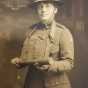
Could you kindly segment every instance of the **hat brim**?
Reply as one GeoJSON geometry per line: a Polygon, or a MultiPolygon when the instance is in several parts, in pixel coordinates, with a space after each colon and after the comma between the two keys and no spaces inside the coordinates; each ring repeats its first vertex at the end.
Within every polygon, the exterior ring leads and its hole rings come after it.
{"type": "Polygon", "coordinates": [[[30,5],[30,7],[36,7],[39,3],[44,2],[52,3],[58,5],[59,6],[63,5],[64,2],[60,0],[47,0],[49,1],[45,0],[39,0],[32,2],[30,5]]]}

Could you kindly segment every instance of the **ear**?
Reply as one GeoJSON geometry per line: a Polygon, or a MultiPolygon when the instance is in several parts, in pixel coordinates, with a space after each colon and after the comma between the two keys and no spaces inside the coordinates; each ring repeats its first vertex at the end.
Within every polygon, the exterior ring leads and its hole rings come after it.
{"type": "Polygon", "coordinates": [[[54,13],[56,14],[58,11],[59,10],[55,7],[54,13]]]}

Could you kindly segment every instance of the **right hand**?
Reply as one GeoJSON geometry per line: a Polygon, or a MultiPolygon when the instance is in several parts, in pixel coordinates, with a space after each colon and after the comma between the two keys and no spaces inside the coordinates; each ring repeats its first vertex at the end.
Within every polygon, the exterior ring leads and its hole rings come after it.
{"type": "Polygon", "coordinates": [[[20,62],[20,58],[16,57],[12,59],[11,62],[13,64],[19,64],[20,62]]]}

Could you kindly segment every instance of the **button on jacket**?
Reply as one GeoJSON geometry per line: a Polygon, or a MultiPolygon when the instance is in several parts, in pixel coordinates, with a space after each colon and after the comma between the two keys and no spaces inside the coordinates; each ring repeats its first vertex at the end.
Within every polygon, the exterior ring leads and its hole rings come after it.
{"type": "MultiPolygon", "coordinates": [[[[29,44],[28,45],[29,40],[29,36],[31,39],[34,35],[35,38],[37,35],[41,37],[43,39],[47,38],[50,40],[48,40],[49,42],[46,47],[47,47],[47,52],[45,53],[49,53],[45,56],[51,57],[55,62],[56,68],[55,72],[54,70],[52,71],[46,70],[48,71],[42,71],[38,69],[34,66],[33,65],[29,66],[29,67],[25,81],[24,88],[71,88],[70,83],[68,77],[66,73],[73,68],[74,64],[74,47],[73,38],[71,32],[64,26],[58,23],[55,22],[55,21],[50,25],[45,25],[41,23],[36,24],[31,27],[32,31],[29,31],[27,34],[26,39],[25,39],[22,51],[21,57],[24,58],[28,58],[28,56],[27,52],[29,52],[29,48],[28,50],[29,44]],[[47,35],[48,35],[48,37],[44,37],[47,35]],[[35,32],[32,32],[34,31],[35,29],[35,32]]],[[[39,48],[40,46],[41,45],[36,43],[39,48]]],[[[40,67],[41,69],[41,66],[40,67]]]]}

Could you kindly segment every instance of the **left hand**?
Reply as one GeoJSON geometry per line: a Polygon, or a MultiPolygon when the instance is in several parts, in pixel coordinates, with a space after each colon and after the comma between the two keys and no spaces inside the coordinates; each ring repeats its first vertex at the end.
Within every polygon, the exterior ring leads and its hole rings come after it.
{"type": "Polygon", "coordinates": [[[48,59],[49,63],[48,65],[41,65],[38,63],[33,64],[35,65],[37,69],[44,71],[52,71],[56,72],[57,70],[57,65],[56,65],[54,60],[52,59],[54,58],[50,58],[48,59]]]}
{"type": "Polygon", "coordinates": [[[47,70],[57,72],[57,66],[55,60],[53,58],[49,58],[49,69],[47,70]]]}
{"type": "Polygon", "coordinates": [[[44,71],[48,70],[49,66],[50,65],[42,65],[38,63],[35,63],[34,66],[38,69],[44,71]]]}

